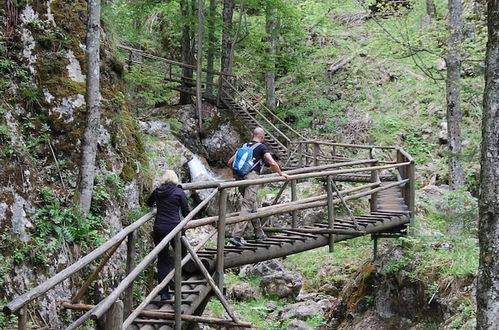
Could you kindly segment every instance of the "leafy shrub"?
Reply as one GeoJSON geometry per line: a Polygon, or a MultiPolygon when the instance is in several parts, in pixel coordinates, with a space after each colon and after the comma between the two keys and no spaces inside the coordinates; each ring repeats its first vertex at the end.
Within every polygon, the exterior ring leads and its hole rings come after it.
{"type": "Polygon", "coordinates": [[[56,238],[57,245],[60,245],[63,241],[68,242],[78,242],[84,247],[93,247],[98,245],[102,242],[103,218],[90,213],[87,217],[82,216],[78,208],[74,207],[64,207],[58,199],[54,196],[53,192],[47,189],[40,189],[39,193],[44,205],[33,215],[33,220],[36,225],[39,237],[48,242],[52,237],[56,238]]]}

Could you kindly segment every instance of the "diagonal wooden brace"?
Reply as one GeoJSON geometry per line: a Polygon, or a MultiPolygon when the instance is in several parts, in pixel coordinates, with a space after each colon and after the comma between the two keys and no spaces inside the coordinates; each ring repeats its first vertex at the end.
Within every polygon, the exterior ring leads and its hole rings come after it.
{"type": "Polygon", "coordinates": [[[346,203],[342,195],[338,189],[334,181],[335,180],[331,180],[331,184],[333,188],[340,200],[343,205],[347,210],[350,218],[353,222],[357,230],[361,230],[361,229],[356,220],[356,219],[351,210],[346,203]]]}
{"type": "Polygon", "coordinates": [[[182,237],[182,243],[184,244],[192,258],[195,262],[210,286],[217,296],[224,307],[228,314],[234,322],[238,323],[239,322],[236,316],[230,307],[228,302],[220,290],[217,286],[207,270],[188,241],[185,237],[182,237]]]}

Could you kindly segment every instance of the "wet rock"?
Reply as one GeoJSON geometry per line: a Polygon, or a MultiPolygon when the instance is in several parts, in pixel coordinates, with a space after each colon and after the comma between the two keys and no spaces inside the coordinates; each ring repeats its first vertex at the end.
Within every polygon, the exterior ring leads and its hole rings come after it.
{"type": "Polygon", "coordinates": [[[315,329],[313,328],[304,322],[300,320],[295,319],[291,321],[287,324],[286,330],[311,330],[315,329]]]}
{"type": "Polygon", "coordinates": [[[260,284],[262,291],[268,295],[274,295],[280,298],[285,298],[292,299],[296,297],[299,293],[303,285],[302,280],[302,275],[296,272],[286,271],[279,271],[272,274],[264,276],[260,284]]]}
{"type": "Polygon", "coordinates": [[[257,299],[261,298],[261,292],[259,288],[251,285],[251,284],[244,282],[236,283],[229,287],[228,292],[229,297],[230,297],[236,301],[242,301],[252,299],[257,299]]]}

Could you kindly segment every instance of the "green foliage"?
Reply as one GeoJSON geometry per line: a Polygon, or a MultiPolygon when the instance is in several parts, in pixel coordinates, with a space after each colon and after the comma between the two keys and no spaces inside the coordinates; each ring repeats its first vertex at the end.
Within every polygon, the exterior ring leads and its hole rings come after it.
{"type": "Polygon", "coordinates": [[[132,101],[137,104],[136,112],[140,113],[152,106],[163,103],[169,103],[173,93],[169,87],[173,83],[167,83],[164,79],[164,74],[162,71],[147,67],[146,68],[134,65],[129,73],[125,76],[128,88],[129,88],[132,101]]]}
{"type": "Polygon", "coordinates": [[[107,201],[111,199],[116,200],[122,200],[125,196],[125,183],[119,176],[114,173],[110,173],[105,176],[95,176],[95,182],[94,187],[92,195],[92,211],[95,215],[101,212],[107,201]]]}
{"type": "Polygon", "coordinates": [[[64,207],[59,200],[55,197],[53,192],[43,187],[39,192],[43,204],[32,217],[37,229],[38,234],[41,239],[48,242],[55,238],[54,244],[57,248],[64,242],[73,242],[78,243],[84,248],[89,248],[97,246],[102,243],[104,230],[102,226],[103,222],[103,218],[91,213],[84,218],[76,207],[64,207]]]}

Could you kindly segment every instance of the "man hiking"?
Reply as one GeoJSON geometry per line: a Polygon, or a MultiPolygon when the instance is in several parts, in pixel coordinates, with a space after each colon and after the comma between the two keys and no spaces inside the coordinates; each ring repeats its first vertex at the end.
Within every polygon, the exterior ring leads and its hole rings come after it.
{"type": "MultiPolygon", "coordinates": [[[[273,158],[264,142],[265,138],[265,131],[260,127],[256,127],[253,132],[251,142],[246,143],[240,148],[236,152],[228,161],[228,166],[232,168],[236,180],[253,179],[258,179],[261,171],[264,164],[266,164],[275,172],[282,176],[288,181],[290,176],[280,170],[279,164],[273,158]]],[[[257,197],[258,185],[252,185],[239,188],[243,198],[241,202],[240,215],[244,215],[248,213],[256,212],[257,206],[257,197]]],[[[232,236],[228,241],[235,246],[240,246],[244,245],[242,237],[248,225],[247,221],[237,222],[232,232],[232,236]]],[[[254,229],[256,242],[262,242],[267,238],[262,229],[260,219],[251,220],[254,229]]]]}

